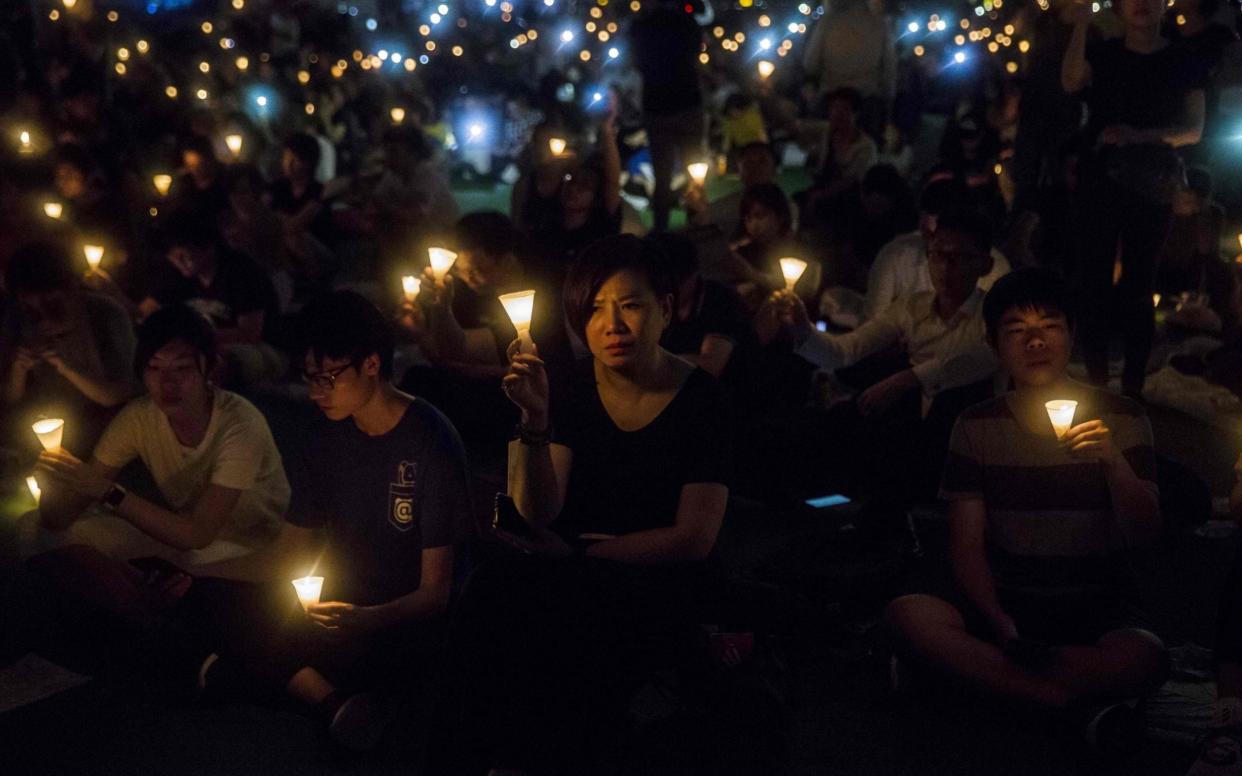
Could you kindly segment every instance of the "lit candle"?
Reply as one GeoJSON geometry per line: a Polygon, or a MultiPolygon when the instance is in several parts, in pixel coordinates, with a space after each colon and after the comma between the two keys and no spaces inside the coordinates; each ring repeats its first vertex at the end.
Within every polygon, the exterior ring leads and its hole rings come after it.
{"type": "Polygon", "coordinates": [[[554,157],[559,157],[565,153],[567,146],[567,142],[564,138],[554,137],[549,139],[549,148],[554,157]]]}
{"type": "Polygon", "coordinates": [[[398,125],[404,122],[406,114],[405,108],[400,107],[394,107],[390,109],[390,117],[394,125],[398,125]]]}
{"type": "Polygon", "coordinates": [[[442,282],[455,261],[458,254],[446,249],[437,247],[431,247],[429,251],[430,262],[434,279],[438,282],[442,282]]]}
{"type": "Polygon", "coordinates": [[[28,154],[32,153],[33,149],[31,136],[29,131],[25,130],[21,130],[19,136],[19,140],[20,146],[19,151],[23,154],[28,154]]]}
{"type": "Polygon", "coordinates": [[[63,213],[63,206],[61,203],[53,201],[48,201],[43,204],[43,211],[49,218],[56,219],[60,219],[63,213]]]}
{"type": "Polygon", "coordinates": [[[172,181],[172,176],[168,174],[155,174],[152,179],[153,184],[158,194],[162,197],[167,195],[170,189],[172,181]]]}
{"type": "Polygon", "coordinates": [[[63,4],[67,10],[72,10],[75,6],[77,0],[63,0],[63,4]]]}
{"type": "Polygon", "coordinates": [[[34,476],[26,476],[25,481],[37,507],[40,503],[41,499],[41,490],[39,484],[34,476]]]}
{"type": "Polygon", "coordinates": [[[292,581],[299,600],[305,611],[309,605],[319,603],[324,578],[320,576],[307,576],[292,581]]]}
{"type": "Polygon", "coordinates": [[[765,60],[759,61],[757,66],[760,77],[766,80],[774,73],[775,66],[772,62],[765,60]]]}
{"type": "Polygon", "coordinates": [[[37,436],[44,449],[50,451],[60,447],[63,439],[64,419],[43,419],[32,424],[32,429],[37,436]]]}
{"type": "Polygon", "coordinates": [[[524,353],[533,352],[533,342],[530,336],[530,328],[533,311],[534,290],[526,290],[502,295],[498,297],[519,335],[519,352],[524,353]]]}
{"type": "Polygon", "coordinates": [[[419,295],[421,288],[421,279],[412,275],[402,276],[402,283],[404,295],[407,302],[413,303],[419,295]]]}
{"type": "Polygon", "coordinates": [[[798,258],[790,257],[785,257],[778,260],[786,283],[787,290],[792,290],[805,271],[808,266],[806,262],[798,258]]]}
{"type": "Polygon", "coordinates": [[[696,162],[687,166],[688,173],[694,183],[700,187],[704,185],[708,173],[709,165],[705,162],[696,162]]]}
{"type": "Polygon", "coordinates": [[[92,272],[99,269],[105,250],[103,246],[87,244],[83,246],[83,252],[89,268],[92,272]]]}
{"type": "Polygon", "coordinates": [[[235,158],[240,156],[243,144],[243,137],[239,134],[230,134],[225,137],[226,145],[235,158]]]}
{"type": "Polygon", "coordinates": [[[1152,298],[1153,300],[1153,307],[1159,307],[1162,297],[1162,295],[1158,293],[1154,293],[1152,298]]]}
{"type": "Polygon", "coordinates": [[[1078,402],[1071,400],[1054,400],[1046,402],[1045,406],[1057,438],[1062,439],[1071,427],[1078,402]]]}

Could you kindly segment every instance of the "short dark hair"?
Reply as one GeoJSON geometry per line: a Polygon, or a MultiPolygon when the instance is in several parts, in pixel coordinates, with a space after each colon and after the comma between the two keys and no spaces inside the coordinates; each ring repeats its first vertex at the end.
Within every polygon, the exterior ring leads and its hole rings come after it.
{"type": "Polygon", "coordinates": [[[699,270],[698,252],[695,243],[683,233],[664,231],[650,234],[649,238],[662,251],[664,258],[664,269],[674,287],[677,288],[684,281],[699,270]]]}
{"type": "Polygon", "coordinates": [[[948,230],[957,232],[969,238],[979,250],[984,253],[989,252],[992,246],[992,220],[984,214],[977,211],[966,209],[953,209],[938,216],[936,231],[948,230]]]}
{"type": "Polygon", "coordinates": [[[778,184],[772,183],[759,183],[746,188],[742,193],[738,211],[740,219],[744,220],[747,213],[755,204],[761,205],[775,213],[782,224],[783,231],[788,232],[792,227],[792,210],[787,196],[778,184]]]}
{"type": "Polygon", "coordinates": [[[475,252],[479,252],[492,257],[500,257],[510,253],[517,253],[522,237],[510,218],[497,211],[478,211],[466,215],[460,218],[454,228],[456,244],[460,249],[475,252]]]}
{"type": "Polygon", "coordinates": [[[308,133],[298,132],[287,137],[282,145],[283,149],[287,150],[313,170],[319,163],[321,152],[318,140],[308,133]]]}
{"type": "Polygon", "coordinates": [[[21,246],[10,259],[5,275],[6,288],[10,294],[39,293],[73,289],[79,286],[79,276],[75,270],[73,254],[63,242],[37,241],[21,246]]]}
{"type": "Polygon", "coordinates": [[[165,249],[180,246],[194,248],[208,248],[217,246],[220,242],[220,236],[214,219],[206,218],[191,208],[182,208],[173,212],[165,223],[161,225],[160,231],[165,249]]]}
{"type": "Polygon", "coordinates": [[[569,269],[563,289],[563,302],[570,328],[585,341],[587,324],[592,314],[596,295],[607,280],[621,271],[631,271],[642,275],[658,298],[663,298],[673,293],[672,283],[665,269],[667,259],[655,241],[630,235],[618,235],[597,240],[586,247],[569,269]]]}
{"type": "Polygon", "coordinates": [[[918,209],[922,212],[937,215],[964,206],[969,200],[969,192],[965,184],[955,177],[937,177],[927,183],[920,193],[918,209]]]}
{"type": "Polygon", "coordinates": [[[998,334],[1001,320],[1007,312],[1015,309],[1024,310],[1040,310],[1063,313],[1072,328],[1073,320],[1072,300],[1068,287],[1060,275],[1048,268],[1023,268],[1012,272],[998,279],[984,298],[983,313],[988,339],[994,341],[998,334]]]}
{"type": "Polygon", "coordinates": [[[346,290],[337,290],[316,298],[301,311],[298,323],[298,353],[302,356],[309,354],[318,362],[326,358],[348,359],[357,365],[373,354],[380,358],[380,377],[390,379],[393,373],[394,336],[389,322],[373,303],[358,293],[346,290]]]}
{"type": "Polygon", "coordinates": [[[837,101],[844,101],[850,109],[852,113],[857,114],[861,112],[863,107],[863,95],[857,90],[850,87],[839,87],[825,96],[823,104],[826,107],[837,101]]]}
{"type": "Polygon", "coordinates": [[[141,380],[148,363],[157,352],[174,341],[184,341],[205,359],[207,374],[214,368],[217,356],[217,343],[215,327],[208,318],[196,310],[184,304],[177,304],[161,308],[146,318],[138,328],[135,352],[134,369],[136,376],[141,380]]]}
{"type": "Polygon", "coordinates": [[[739,159],[754,153],[762,153],[768,157],[774,165],[777,164],[778,160],[774,149],[769,143],[761,141],[754,141],[741,146],[736,153],[739,159]]]}

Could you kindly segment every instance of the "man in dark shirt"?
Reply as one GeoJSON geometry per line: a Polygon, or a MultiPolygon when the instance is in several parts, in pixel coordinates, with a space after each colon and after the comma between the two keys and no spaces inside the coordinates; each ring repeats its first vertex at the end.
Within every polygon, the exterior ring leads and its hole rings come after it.
{"type": "Polygon", "coordinates": [[[464,450],[453,426],[430,403],[400,392],[391,383],[393,337],[385,319],[371,303],[351,292],[337,292],[308,305],[302,316],[303,373],[312,399],[328,419],[288,466],[293,492],[288,522],[271,548],[228,566],[229,575],[268,583],[249,587],[213,579],[196,582],[219,657],[209,659],[200,672],[200,685],[208,691],[244,676],[319,708],[333,738],[345,746],[365,749],[375,744],[383,728],[369,689],[385,687],[426,671],[426,662],[439,645],[439,625],[450,599],[457,546],[468,538],[470,513],[464,450]],[[322,576],[322,594],[300,613],[288,580],[306,575],[322,576]]]}
{"type": "Polygon", "coordinates": [[[655,179],[653,204],[655,230],[666,230],[671,206],[671,182],[679,154],[682,166],[694,162],[703,152],[704,115],[698,80],[697,61],[702,41],[702,34],[692,15],[679,3],[671,0],[659,0],[652,10],[634,22],[630,34],[635,65],[643,79],[643,104],[655,179]]]}

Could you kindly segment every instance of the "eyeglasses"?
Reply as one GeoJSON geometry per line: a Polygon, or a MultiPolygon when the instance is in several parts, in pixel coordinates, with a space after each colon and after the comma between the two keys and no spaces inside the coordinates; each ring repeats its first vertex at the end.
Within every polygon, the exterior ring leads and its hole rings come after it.
{"type": "Polygon", "coordinates": [[[342,366],[334,369],[312,374],[302,373],[302,380],[309,386],[314,389],[319,389],[326,392],[334,391],[337,378],[347,370],[357,366],[357,362],[352,361],[342,366]]]}

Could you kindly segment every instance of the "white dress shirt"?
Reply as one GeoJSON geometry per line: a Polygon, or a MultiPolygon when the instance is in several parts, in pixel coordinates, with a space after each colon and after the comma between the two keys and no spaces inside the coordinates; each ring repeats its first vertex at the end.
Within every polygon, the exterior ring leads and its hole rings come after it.
{"type": "MultiPolygon", "coordinates": [[[[867,301],[866,312],[868,318],[878,317],[899,298],[932,289],[927,260],[927,242],[920,232],[916,231],[895,238],[881,248],[869,271],[866,297],[867,301]]],[[[979,287],[985,292],[1001,277],[1011,271],[1010,264],[1001,252],[992,248],[993,267],[990,272],[979,280],[979,287]]]]}
{"type": "Polygon", "coordinates": [[[849,366],[896,343],[902,344],[925,397],[930,399],[945,390],[971,384],[992,376],[998,367],[994,352],[987,342],[982,310],[983,290],[978,288],[948,320],[940,317],[935,308],[935,292],[925,291],[902,297],[888,307],[883,314],[864,323],[854,331],[839,336],[814,331],[795,351],[799,356],[824,369],[836,369],[849,366]]]}

